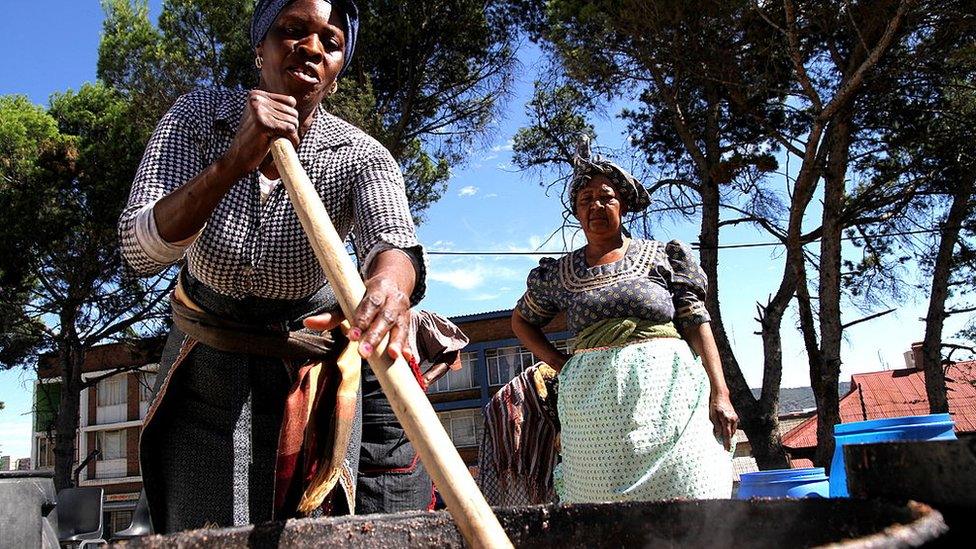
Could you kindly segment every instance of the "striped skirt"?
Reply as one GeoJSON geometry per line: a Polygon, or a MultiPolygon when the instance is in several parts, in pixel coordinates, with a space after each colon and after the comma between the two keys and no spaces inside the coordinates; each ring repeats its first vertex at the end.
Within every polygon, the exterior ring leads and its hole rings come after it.
{"type": "Polygon", "coordinates": [[[642,501],[680,498],[709,499],[730,497],[733,479],[731,455],[714,435],[708,415],[709,383],[700,361],[694,358],[686,342],[676,338],[654,338],[616,347],[580,350],[565,364],[559,376],[558,414],[562,425],[560,478],[556,482],[561,502],[642,501]]]}

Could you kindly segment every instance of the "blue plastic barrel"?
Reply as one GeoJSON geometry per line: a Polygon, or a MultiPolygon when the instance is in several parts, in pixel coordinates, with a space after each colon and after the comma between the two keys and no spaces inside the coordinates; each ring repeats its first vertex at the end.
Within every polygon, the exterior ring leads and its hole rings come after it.
{"type": "Polygon", "coordinates": [[[832,458],[829,482],[829,497],[845,497],[849,495],[847,486],[843,447],[849,444],[862,444],[880,442],[936,440],[956,440],[953,421],[948,413],[915,416],[908,416],[838,424],[834,426],[835,440],[835,451],[832,458]]]}
{"type": "Polygon", "coordinates": [[[740,474],[740,483],[736,498],[745,500],[753,497],[798,498],[827,497],[829,492],[828,479],[823,468],[802,468],[798,469],[771,470],[740,474]]]}

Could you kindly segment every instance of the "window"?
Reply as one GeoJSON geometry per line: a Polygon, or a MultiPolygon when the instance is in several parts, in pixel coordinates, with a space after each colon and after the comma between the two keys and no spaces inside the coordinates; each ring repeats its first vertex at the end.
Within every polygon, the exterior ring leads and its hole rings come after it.
{"type": "Polygon", "coordinates": [[[96,387],[97,408],[96,413],[96,423],[101,424],[120,422],[127,420],[127,407],[126,403],[127,389],[127,374],[119,374],[99,381],[96,387]]]}
{"type": "Polygon", "coordinates": [[[565,339],[561,340],[556,340],[552,342],[556,349],[564,353],[571,354],[573,347],[573,343],[574,343],[572,339],[565,339]]]}
{"type": "MultiPolygon", "coordinates": [[[[493,386],[504,385],[519,374],[523,370],[536,363],[538,359],[524,347],[520,346],[514,347],[501,347],[485,350],[485,359],[488,370],[489,384],[493,386]]],[[[552,341],[553,345],[560,351],[568,354],[572,352],[573,339],[563,339],[552,341]]]]}
{"type": "Polygon", "coordinates": [[[438,415],[442,424],[456,447],[468,447],[477,446],[481,441],[483,429],[483,419],[479,409],[465,409],[445,412],[439,412],[438,415]]]}
{"type": "Polygon", "coordinates": [[[152,397],[152,393],[155,383],[157,374],[154,372],[142,372],[136,374],[139,382],[139,399],[140,419],[144,419],[147,413],[152,397]]]}
{"type": "Polygon", "coordinates": [[[96,439],[97,447],[101,453],[97,460],[104,461],[123,459],[126,457],[126,432],[123,428],[122,430],[102,431],[97,432],[96,439]]]}
{"type": "Polygon", "coordinates": [[[52,467],[55,465],[54,449],[54,443],[45,436],[36,437],[37,453],[36,451],[37,460],[34,468],[38,469],[52,467]]]}
{"type": "Polygon", "coordinates": [[[449,370],[446,375],[430,386],[429,391],[431,393],[445,392],[471,389],[477,387],[475,379],[475,367],[477,363],[477,352],[462,352],[460,356],[462,367],[460,370],[449,370]]]}
{"type": "Polygon", "coordinates": [[[534,356],[526,348],[519,346],[491,348],[485,351],[485,358],[490,385],[504,385],[509,381],[534,362],[534,356]]]}
{"type": "Polygon", "coordinates": [[[96,448],[101,451],[95,463],[95,478],[119,478],[127,476],[127,438],[125,429],[120,430],[100,431],[96,432],[96,448]]]}
{"type": "Polygon", "coordinates": [[[132,521],[133,511],[115,511],[104,513],[108,516],[108,520],[104,520],[104,523],[109,530],[105,535],[106,539],[115,533],[124,530],[129,527],[132,521]]]}

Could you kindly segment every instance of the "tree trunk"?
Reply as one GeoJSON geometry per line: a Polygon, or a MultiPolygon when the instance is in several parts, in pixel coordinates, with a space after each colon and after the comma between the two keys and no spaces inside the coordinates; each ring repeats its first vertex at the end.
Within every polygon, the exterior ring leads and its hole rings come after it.
{"type": "Polygon", "coordinates": [[[59,490],[73,486],[72,472],[76,461],[78,431],[80,414],[80,394],[82,387],[81,371],[84,360],[84,352],[78,342],[69,343],[62,339],[59,360],[62,371],[61,376],[62,387],[56,422],[54,447],[55,465],[55,487],[59,490]]]}
{"type": "Polygon", "coordinates": [[[57,341],[57,352],[61,374],[62,387],[56,422],[54,447],[55,465],[55,487],[59,490],[73,486],[72,472],[76,461],[77,441],[80,413],[80,394],[83,387],[82,376],[82,366],[84,362],[85,350],[76,330],[75,323],[78,307],[68,302],[62,308],[60,316],[61,333],[57,341]]]}
{"type": "MultiPolygon", "coordinates": [[[[789,468],[789,462],[781,442],[778,420],[779,383],[781,379],[781,360],[765,362],[763,377],[763,393],[759,401],[754,397],[743,375],[733,351],[722,321],[718,292],[719,190],[718,185],[710,180],[702,184],[702,198],[703,202],[700,241],[700,252],[701,264],[708,281],[706,307],[711,317],[711,326],[719,352],[731,400],[740,418],[740,425],[750,442],[753,455],[760,469],[789,468]]],[[[775,335],[779,335],[778,324],[775,335]]]]}
{"type": "Polygon", "coordinates": [[[946,317],[945,310],[945,303],[948,296],[948,286],[952,269],[954,247],[958,242],[961,226],[969,211],[969,205],[974,189],[974,180],[970,179],[967,183],[960,183],[952,197],[952,203],[943,227],[935,263],[928,310],[925,321],[925,335],[923,341],[923,361],[926,391],[929,402],[930,413],[949,413],[944,372],[941,361],[941,345],[943,325],[946,317]]]}
{"type": "Polygon", "coordinates": [[[831,127],[828,136],[830,150],[824,173],[825,182],[818,282],[820,348],[818,354],[810,356],[811,378],[818,409],[818,424],[817,428],[818,444],[814,462],[828,469],[834,452],[833,428],[840,421],[838,388],[841,363],[842,326],[840,305],[841,295],[841,253],[844,224],[844,209],[846,193],[846,174],[848,169],[851,134],[850,109],[844,109],[838,115],[831,127]]]}
{"type": "MultiPolygon", "coordinates": [[[[776,438],[770,442],[768,455],[761,456],[754,451],[759,468],[784,468],[789,466],[789,461],[780,436],[778,418],[778,400],[782,374],[782,319],[795,291],[794,279],[785,276],[777,292],[769,301],[765,307],[757,305],[761,336],[763,343],[763,384],[760,405],[763,411],[758,416],[758,421],[765,423],[776,438]],[[765,463],[760,461],[761,458],[766,459],[765,463]]],[[[753,448],[757,447],[753,442],[753,448]]]]}

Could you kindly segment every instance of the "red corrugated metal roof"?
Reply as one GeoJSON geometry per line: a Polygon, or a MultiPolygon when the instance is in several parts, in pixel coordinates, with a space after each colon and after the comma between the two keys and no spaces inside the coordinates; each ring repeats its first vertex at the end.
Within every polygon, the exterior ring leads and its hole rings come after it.
{"type": "Polygon", "coordinates": [[[792,469],[806,468],[810,468],[814,467],[813,461],[811,459],[801,458],[792,458],[790,461],[790,465],[792,469]]]}
{"type": "MultiPolygon", "coordinates": [[[[853,375],[851,391],[840,400],[840,417],[842,423],[903,416],[929,414],[923,372],[915,369],[902,369],[853,375]]],[[[952,364],[945,372],[950,414],[954,421],[956,432],[976,432],[976,361],[952,364]]],[[[783,435],[783,446],[794,449],[815,447],[817,442],[816,433],[816,415],[783,435]]]]}

